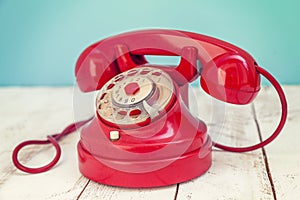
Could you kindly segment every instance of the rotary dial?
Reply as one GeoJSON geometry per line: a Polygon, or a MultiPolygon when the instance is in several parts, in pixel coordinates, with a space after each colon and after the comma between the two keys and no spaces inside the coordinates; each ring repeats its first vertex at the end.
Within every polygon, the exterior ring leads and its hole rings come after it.
{"type": "Polygon", "coordinates": [[[114,77],[103,86],[98,93],[96,101],[97,111],[100,117],[109,122],[119,125],[127,125],[141,123],[154,118],[160,114],[171,101],[174,91],[174,87],[170,76],[166,73],[163,70],[151,67],[142,67],[138,68],[135,68],[122,73],[114,77]]]}

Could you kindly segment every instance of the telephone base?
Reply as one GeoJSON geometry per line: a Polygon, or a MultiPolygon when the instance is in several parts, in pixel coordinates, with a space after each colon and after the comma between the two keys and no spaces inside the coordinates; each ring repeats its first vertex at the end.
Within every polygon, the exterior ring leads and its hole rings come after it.
{"type": "Polygon", "coordinates": [[[171,185],[187,181],[197,177],[205,173],[211,165],[212,161],[212,155],[211,148],[212,144],[210,138],[208,138],[207,142],[200,148],[196,150],[172,159],[168,159],[170,163],[164,167],[154,171],[137,173],[131,173],[114,169],[109,166],[109,162],[117,162],[124,166],[140,166],[143,170],[143,164],[146,169],[150,165],[156,166],[166,161],[164,160],[146,160],[141,162],[121,160],[110,161],[106,160],[104,165],[102,161],[106,158],[96,158],[83,148],[80,142],[78,144],[79,168],[82,174],[86,177],[96,182],[107,185],[134,188],[138,188],[155,187],[171,185]]]}

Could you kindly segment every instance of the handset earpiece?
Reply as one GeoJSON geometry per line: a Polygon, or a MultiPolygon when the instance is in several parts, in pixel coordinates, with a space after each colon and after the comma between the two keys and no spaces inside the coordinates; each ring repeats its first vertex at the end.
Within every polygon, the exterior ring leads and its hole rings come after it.
{"type": "Polygon", "coordinates": [[[247,104],[251,102],[255,97],[260,89],[260,77],[258,73],[255,68],[254,62],[249,61],[240,55],[232,52],[226,52],[216,57],[206,64],[203,68],[201,75],[200,81],[201,85],[205,92],[218,99],[229,103],[238,104],[247,104]]]}

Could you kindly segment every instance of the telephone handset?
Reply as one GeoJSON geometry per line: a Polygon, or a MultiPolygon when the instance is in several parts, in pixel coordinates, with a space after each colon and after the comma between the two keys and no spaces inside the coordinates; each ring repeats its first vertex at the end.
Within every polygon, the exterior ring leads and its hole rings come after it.
{"type": "Polygon", "coordinates": [[[229,43],[210,37],[190,32],[169,30],[144,30],[125,33],[105,39],[90,46],[81,54],[76,64],[75,75],[79,88],[84,92],[97,91],[95,116],[88,120],[75,123],[66,128],[62,133],[49,136],[47,140],[41,141],[30,140],[19,144],[13,152],[13,163],[24,172],[37,173],[48,170],[58,162],[60,154],[60,148],[57,142],[61,137],[74,131],[84,125],[78,146],[79,169],[83,175],[97,182],[110,185],[129,187],[151,187],[168,185],[186,181],[205,173],[211,165],[211,158],[212,146],[234,152],[244,152],[257,149],[271,142],[279,134],[283,127],[287,116],[287,103],[283,92],[278,82],[266,71],[258,66],[253,58],[245,51],[229,43]],[[282,115],[278,127],[270,137],[258,144],[247,147],[231,147],[212,142],[207,132],[205,123],[192,115],[189,110],[187,85],[200,76],[200,85],[206,93],[222,101],[235,104],[248,104],[254,99],[260,89],[260,74],[266,77],[274,86],[279,95],[282,106],[282,115]],[[18,160],[18,153],[23,146],[34,144],[45,144],[52,143],[57,150],[57,154],[53,161],[41,168],[29,168],[21,164],[18,160]],[[154,65],[147,62],[145,55],[157,55],[180,56],[181,60],[178,66],[170,66],[154,65]]]}

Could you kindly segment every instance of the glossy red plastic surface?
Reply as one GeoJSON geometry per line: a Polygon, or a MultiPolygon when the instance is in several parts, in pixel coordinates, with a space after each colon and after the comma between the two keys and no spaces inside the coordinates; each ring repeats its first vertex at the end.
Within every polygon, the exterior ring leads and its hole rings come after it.
{"type": "MultiPolygon", "coordinates": [[[[88,47],[80,56],[76,65],[76,79],[81,90],[86,92],[100,89],[106,82],[119,73],[136,67],[147,66],[163,69],[173,79],[174,93],[164,108],[163,112],[138,124],[130,124],[125,127],[105,121],[96,112],[94,118],[71,124],[60,133],[48,136],[48,140],[31,140],[20,143],[14,150],[12,156],[13,162],[18,169],[30,173],[39,173],[49,170],[58,162],[61,152],[58,140],[64,136],[87,124],[81,131],[81,137],[78,145],[79,167],[83,175],[93,180],[104,184],[127,187],[154,187],[174,184],[186,181],[201,175],[207,171],[211,165],[212,159],[211,154],[212,142],[207,134],[206,125],[199,119],[191,115],[188,109],[188,83],[196,79],[199,75],[202,88],[210,95],[226,102],[238,104],[245,104],[251,102],[257,94],[260,88],[260,74],[266,77],[275,88],[279,96],[282,107],[281,119],[275,131],[266,139],[254,145],[247,147],[232,147],[213,142],[213,146],[227,151],[238,152],[246,152],[260,148],[268,144],[276,138],[284,126],[287,116],[287,102],[283,91],[279,84],[273,76],[265,70],[257,66],[253,58],[246,52],[235,46],[220,40],[199,34],[181,31],[167,30],[145,30],[125,33],[103,40],[88,47]],[[26,167],[18,161],[18,152],[27,145],[36,145],[53,143],[57,152],[53,160],[45,166],[34,168],[26,167]],[[144,55],[172,55],[181,56],[181,61],[177,67],[148,65],[144,55]],[[197,64],[201,62],[202,68],[197,64]]],[[[133,81],[124,88],[127,95],[134,95],[140,89],[133,81]]],[[[154,94],[153,99],[158,98],[154,94]]]]}
{"type": "MultiPolygon", "coordinates": [[[[157,66],[169,74],[173,79],[176,93],[174,101],[158,119],[153,119],[144,124],[136,124],[125,129],[117,124],[109,124],[101,119],[97,114],[90,124],[81,130],[81,139],[78,144],[79,166],[83,175],[95,181],[110,185],[129,187],[151,187],[169,185],[189,180],[202,174],[211,166],[211,141],[206,132],[206,127],[204,123],[191,115],[188,109],[188,99],[187,84],[201,75],[200,83],[203,89],[212,96],[223,101],[236,104],[246,104],[252,101],[260,89],[260,77],[255,67],[255,61],[247,52],[229,43],[210,37],[199,34],[182,31],[168,30],[145,30],[125,33],[105,39],[90,46],[81,54],[76,64],[75,74],[79,86],[82,91],[87,92],[100,89],[106,82],[121,72],[140,66],[150,66],[143,55],[158,55],[181,56],[181,61],[177,67],[167,67],[157,66]],[[120,138],[113,141],[109,139],[111,131],[118,131],[120,138]]],[[[138,89],[133,85],[129,85],[126,92],[133,93],[138,89]]]]}
{"type": "Polygon", "coordinates": [[[172,55],[181,56],[182,60],[176,70],[184,76],[185,80],[177,80],[178,84],[184,84],[193,80],[200,74],[196,61],[197,59],[202,63],[201,82],[202,88],[209,94],[219,99],[229,103],[242,104],[250,103],[259,91],[260,87],[260,77],[256,70],[254,65],[255,61],[247,52],[233,45],[218,39],[199,34],[184,31],[166,30],[143,30],[125,33],[103,40],[92,45],[85,50],[78,59],[75,72],[77,81],[80,88],[84,91],[92,91],[98,89],[114,76],[121,72],[146,63],[147,62],[143,55],[172,55]]]}
{"type": "MultiPolygon", "coordinates": [[[[168,55],[181,56],[181,60],[178,66],[174,68],[157,66],[167,72],[173,79],[177,94],[171,109],[166,109],[163,119],[155,120],[142,124],[136,124],[130,127],[120,127],[116,124],[108,124],[97,115],[90,125],[84,128],[81,133],[81,139],[78,146],[80,171],[86,176],[98,182],[111,185],[131,187],[149,187],[173,184],[191,179],[203,173],[211,166],[211,143],[204,123],[191,115],[187,108],[188,102],[187,84],[197,78],[201,74],[201,85],[206,92],[217,98],[230,103],[243,104],[251,102],[259,90],[260,78],[254,67],[254,60],[248,53],[233,45],[217,39],[202,35],[183,31],[161,30],[146,30],[121,34],[101,41],[90,46],[81,54],[76,65],[76,79],[81,90],[87,92],[99,89],[110,79],[121,72],[137,67],[147,65],[144,55],[168,55]],[[109,132],[118,130],[121,139],[115,141],[109,141],[109,132]],[[170,162],[159,169],[154,169],[157,164],[166,162],[170,162]],[[154,168],[146,173],[142,170],[150,167],[154,168]],[[196,152],[206,156],[198,157],[196,152]],[[179,172],[183,173],[179,176],[173,176],[179,172]],[[201,62],[202,70],[200,67],[198,61],[201,62]]],[[[129,85],[126,92],[133,93],[138,89],[133,85],[129,85]]]]}
{"type": "MultiPolygon", "coordinates": [[[[79,163],[81,173],[92,180],[105,184],[118,186],[131,187],[153,187],[174,184],[192,179],[204,173],[211,166],[211,149],[212,143],[207,133],[206,126],[202,121],[192,116],[189,111],[186,104],[183,99],[187,99],[187,96],[181,97],[180,93],[175,95],[177,98],[169,107],[167,112],[147,125],[129,129],[119,129],[115,127],[109,126],[97,115],[88,126],[84,127],[81,132],[81,138],[78,145],[79,163]],[[119,131],[120,135],[120,139],[116,141],[112,141],[109,139],[111,131],[119,131]]],[[[175,83],[176,91],[180,91],[175,83]]],[[[186,91],[183,95],[187,95],[186,91]]]]}
{"type": "Polygon", "coordinates": [[[204,146],[202,150],[200,149],[188,153],[175,158],[144,161],[123,161],[125,160],[118,161],[120,165],[131,166],[138,165],[141,167],[147,167],[150,165],[155,165],[167,162],[168,166],[152,172],[142,173],[128,173],[117,170],[107,166],[98,159],[83,148],[81,143],[79,142],[77,147],[78,151],[79,169],[84,176],[94,181],[108,185],[126,187],[137,188],[154,187],[165,186],[183,182],[190,180],[201,175],[207,171],[211,165],[212,159],[212,154],[209,153],[199,158],[199,151],[205,151],[211,148],[210,140],[208,140],[207,146],[204,146]],[[171,164],[168,164],[171,160],[171,164]]]}

